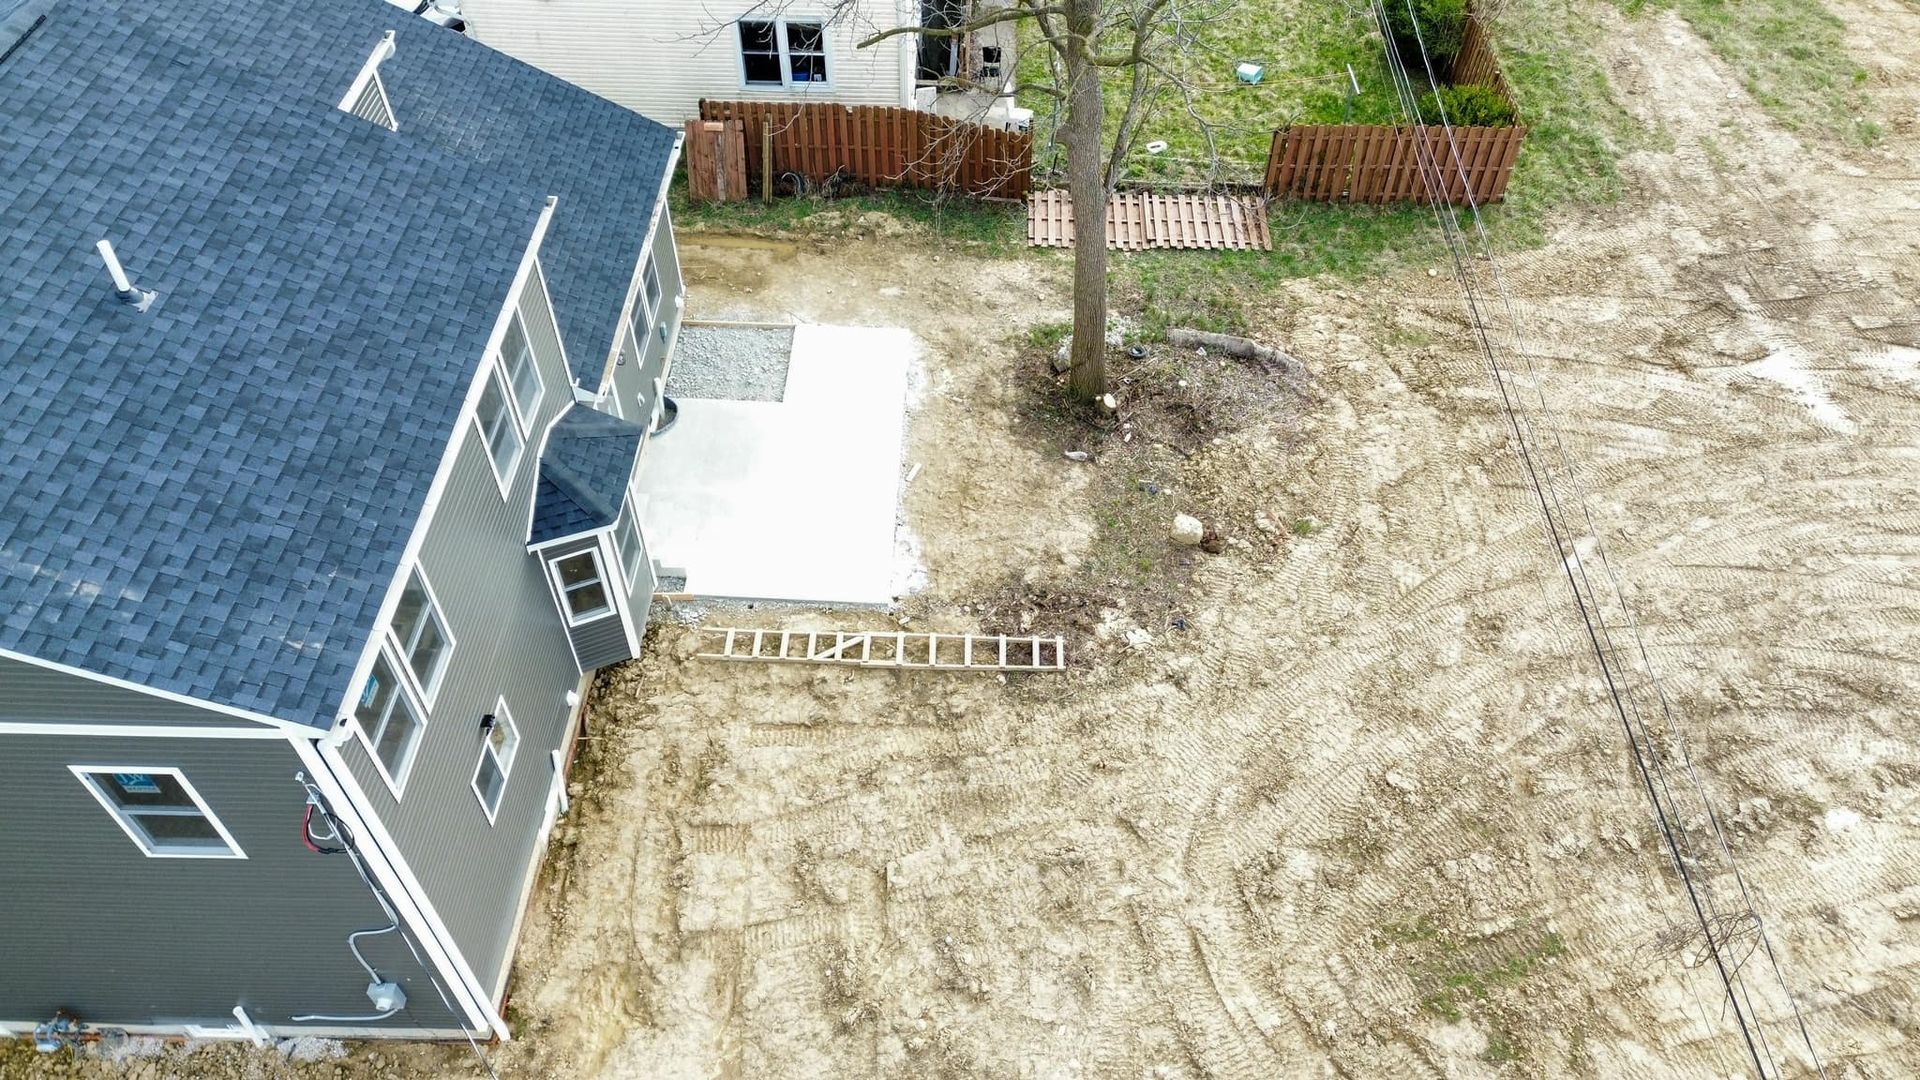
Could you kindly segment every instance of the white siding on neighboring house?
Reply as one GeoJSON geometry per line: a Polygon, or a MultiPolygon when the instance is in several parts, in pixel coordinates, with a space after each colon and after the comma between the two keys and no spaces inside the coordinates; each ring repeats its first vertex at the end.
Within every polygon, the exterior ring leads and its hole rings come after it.
{"type": "Polygon", "coordinates": [[[779,86],[745,85],[737,19],[825,20],[837,5],[827,0],[714,0],[656,0],[642,5],[629,0],[463,0],[462,11],[471,37],[665,124],[677,124],[696,117],[700,99],[832,102],[911,107],[915,38],[907,34],[861,50],[857,42],[902,21],[893,0],[860,0],[827,27],[828,83],[779,86]]]}

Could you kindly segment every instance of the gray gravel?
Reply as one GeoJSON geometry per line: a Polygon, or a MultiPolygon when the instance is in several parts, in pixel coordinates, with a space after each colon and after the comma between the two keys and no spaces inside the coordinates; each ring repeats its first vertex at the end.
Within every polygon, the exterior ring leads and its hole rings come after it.
{"type": "Polygon", "coordinates": [[[678,398],[691,398],[777,402],[783,400],[790,359],[793,334],[791,328],[682,326],[666,393],[678,398]]]}

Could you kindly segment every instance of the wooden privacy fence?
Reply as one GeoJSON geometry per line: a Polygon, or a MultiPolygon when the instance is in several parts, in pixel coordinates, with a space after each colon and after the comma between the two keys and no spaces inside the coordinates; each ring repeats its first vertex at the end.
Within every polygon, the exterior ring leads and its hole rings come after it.
{"type": "Polygon", "coordinates": [[[1288,128],[1275,132],[1264,186],[1271,195],[1316,201],[1375,203],[1428,200],[1431,182],[1447,202],[1485,204],[1503,199],[1526,127],[1456,127],[1450,130],[1436,126],[1325,125],[1288,128]]]}
{"type": "Polygon", "coordinates": [[[1032,135],[954,120],[922,111],[889,107],[702,100],[699,107],[702,121],[742,121],[745,129],[746,171],[753,178],[763,177],[766,134],[771,133],[771,175],[776,183],[783,174],[794,173],[819,186],[837,174],[874,187],[913,187],[1010,198],[1025,197],[1031,185],[1032,135]]]}
{"type": "Polygon", "coordinates": [[[1480,17],[1470,17],[1459,53],[1455,57],[1448,79],[1453,85],[1476,85],[1489,87],[1512,104],[1514,100],[1510,88],[1501,71],[1480,17]]]}
{"type": "Polygon", "coordinates": [[[692,120],[685,124],[685,148],[690,196],[695,199],[710,201],[741,201],[748,197],[744,125],[740,120],[718,121],[692,120]]]}

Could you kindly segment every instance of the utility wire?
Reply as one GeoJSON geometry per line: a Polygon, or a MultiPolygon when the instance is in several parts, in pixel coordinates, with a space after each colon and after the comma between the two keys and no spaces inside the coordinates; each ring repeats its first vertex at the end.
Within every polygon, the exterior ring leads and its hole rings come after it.
{"type": "MultiPolygon", "coordinates": [[[[321,792],[303,773],[296,773],[296,779],[307,792],[310,810],[317,808],[332,835],[321,839],[336,840],[348,856],[363,882],[393,922],[393,926],[448,1012],[460,1028],[473,1054],[489,1078],[498,1080],[498,1075],[470,1029],[466,1025],[460,1009],[456,1008],[432,966],[426,962],[404,922],[398,918],[383,889],[376,884],[365,867],[352,831],[334,817],[321,792]]],[[[380,980],[353,942],[361,934],[388,932],[387,930],[357,932],[348,938],[350,948],[375,983],[380,980]]],[[[303,828],[311,839],[310,818],[303,828]]]]}
{"type": "MultiPolygon", "coordinates": [[[[1738,888],[1747,920],[1755,927],[1759,947],[1765,951],[1777,983],[1792,1012],[1797,1028],[1817,1070],[1824,1076],[1824,1069],[1795,997],[1777,957],[1707,791],[1694,765],[1683,725],[1678,722],[1652,660],[1639,625],[1625,599],[1625,592],[1602,544],[1585,495],[1528,350],[1518,337],[1521,327],[1471,187],[1443,100],[1436,94],[1436,106],[1471,215],[1514,337],[1513,347],[1527,365],[1530,378],[1566,476],[1574,488],[1575,503],[1585,521],[1599,561],[1617,599],[1623,621],[1634,642],[1667,730],[1679,748],[1679,755],[1725,863],[1738,888]]],[[[1430,81],[1433,74],[1433,65],[1410,0],[1404,0],[1430,81]]],[[[1667,785],[1664,767],[1660,771],[1663,788],[1667,785]]],[[[1584,559],[1579,561],[1584,577],[1584,559]]]]}
{"type": "MultiPolygon", "coordinates": [[[[1586,570],[1586,561],[1570,532],[1563,541],[1560,522],[1568,516],[1547,467],[1535,461],[1536,426],[1510,395],[1507,382],[1516,380],[1500,366],[1461,247],[1466,237],[1457,213],[1449,203],[1442,218],[1443,189],[1448,182],[1425,138],[1414,138],[1415,157],[1467,301],[1473,325],[1515,435],[1516,444],[1609,691],[1625,729],[1659,826],[1707,941],[1757,1073],[1763,1077],[1779,1071],[1740,971],[1746,957],[1729,969],[1712,927],[1724,921],[1703,881],[1696,881],[1693,867],[1703,864],[1685,832],[1685,823],[1646,721],[1629,687],[1625,695],[1613,669],[1621,653],[1606,617],[1596,617],[1600,596],[1586,570]]],[[[1497,265],[1443,100],[1438,100],[1440,120],[1465,197],[1509,324],[1510,343],[1527,364],[1566,477],[1575,483],[1578,506],[1624,623],[1633,638],[1669,730],[1681,747],[1683,762],[1745,904],[1745,921],[1758,931],[1759,942],[1747,954],[1764,948],[1817,1069],[1819,1058],[1726,841],[1656,675],[1643,637],[1626,604],[1619,580],[1600,545],[1600,537],[1546,400],[1530,356],[1518,340],[1520,325],[1497,265]]],[[[1382,34],[1403,112],[1416,127],[1421,123],[1417,99],[1399,54],[1382,1],[1374,0],[1374,15],[1382,34]]],[[[1407,8],[1430,84],[1434,82],[1432,62],[1410,2],[1407,8]]]]}

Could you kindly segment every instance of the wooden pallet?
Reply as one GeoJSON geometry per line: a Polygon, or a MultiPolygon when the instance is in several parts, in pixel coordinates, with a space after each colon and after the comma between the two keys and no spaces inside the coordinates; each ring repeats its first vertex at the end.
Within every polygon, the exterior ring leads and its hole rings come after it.
{"type": "Polygon", "coordinates": [[[1067,669],[1063,637],[919,633],[914,632],[786,631],[714,627],[702,628],[702,648],[695,656],[705,659],[781,663],[805,663],[934,670],[994,672],[1021,671],[1059,672],[1067,669]]]}
{"type": "MultiPolygon", "coordinates": [[[[1120,250],[1167,249],[1272,250],[1264,198],[1200,195],[1163,195],[1141,192],[1116,193],[1109,202],[1106,230],[1108,248],[1120,250]]],[[[1029,201],[1028,241],[1031,246],[1074,247],[1075,228],[1070,198],[1065,190],[1034,192],[1029,201]]]]}

